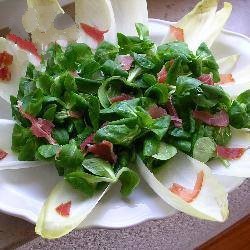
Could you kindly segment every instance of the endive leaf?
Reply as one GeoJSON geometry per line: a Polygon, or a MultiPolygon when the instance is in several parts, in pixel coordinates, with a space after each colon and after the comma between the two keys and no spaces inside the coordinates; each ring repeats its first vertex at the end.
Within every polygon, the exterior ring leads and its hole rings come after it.
{"type": "Polygon", "coordinates": [[[154,174],[148,169],[139,157],[137,157],[137,163],[139,171],[144,179],[148,184],[166,203],[183,212],[198,218],[203,219],[224,222],[228,216],[228,207],[227,194],[223,187],[212,174],[210,169],[204,164],[188,156],[183,153],[179,152],[175,157],[168,161],[158,169],[158,171],[154,174]],[[177,183],[187,188],[193,188],[196,177],[200,171],[203,171],[204,175],[202,186],[198,196],[193,201],[189,203],[170,191],[169,189],[173,183],[177,183]]]}
{"type": "MultiPolygon", "coordinates": [[[[75,9],[76,13],[75,18],[77,24],[81,27],[81,24],[86,24],[90,26],[95,28],[100,31],[105,32],[104,37],[106,41],[112,42],[116,42],[116,32],[114,15],[110,0],[101,0],[97,1],[97,0],[92,1],[86,0],[75,0],[75,9]]],[[[95,49],[99,42],[96,41],[83,30],[81,29],[79,32],[79,37],[77,42],[82,42],[87,44],[91,47],[95,49]]]]}
{"type": "Polygon", "coordinates": [[[234,73],[233,76],[235,82],[226,84],[222,84],[221,86],[224,90],[226,92],[232,97],[236,97],[240,94],[249,89],[250,89],[250,65],[246,66],[246,67],[239,71],[234,73]]]}
{"type": "Polygon", "coordinates": [[[219,70],[220,74],[225,74],[232,73],[240,57],[240,55],[236,54],[233,55],[219,59],[218,61],[217,59],[217,62],[219,66],[219,70]]]}
{"type": "Polygon", "coordinates": [[[1,137],[0,144],[0,149],[1,149],[8,153],[8,154],[4,159],[0,160],[0,170],[13,169],[17,169],[35,167],[47,165],[50,163],[46,163],[41,161],[20,161],[18,160],[16,155],[12,152],[11,148],[12,140],[12,133],[15,122],[10,120],[0,119],[0,139],[1,137]]]}
{"type": "Polygon", "coordinates": [[[108,190],[109,186],[103,190],[98,192],[91,198],[85,198],[84,194],[72,188],[66,181],[62,180],[55,187],[52,191],[47,200],[44,204],[40,212],[36,226],[35,230],[37,234],[45,238],[50,239],[58,238],[65,235],[77,227],[88,215],[92,211],[99,201],[108,190]],[[64,204],[70,201],[71,205],[70,210],[68,216],[63,216],[59,214],[55,209],[62,204],[64,204]]]}
{"type": "Polygon", "coordinates": [[[145,0],[128,0],[124,1],[116,0],[111,0],[115,18],[117,32],[124,33],[122,34],[129,35],[137,35],[135,27],[135,23],[141,23],[147,25],[148,21],[147,1],[145,0]]]}
{"type": "MultiPolygon", "coordinates": [[[[238,159],[228,161],[230,165],[226,167],[222,162],[218,160],[214,160],[208,163],[208,165],[211,169],[213,174],[240,177],[245,177],[249,178],[250,176],[250,151],[249,149],[245,151],[245,153],[238,159]]],[[[242,129],[236,129],[232,128],[232,138],[228,147],[250,148],[250,132],[246,130],[242,129]]]]}
{"type": "Polygon", "coordinates": [[[0,52],[1,54],[4,50],[13,56],[13,62],[9,69],[11,73],[11,80],[7,82],[3,81],[0,80],[0,97],[1,97],[6,101],[10,103],[9,97],[12,95],[16,96],[18,91],[19,82],[20,78],[24,76],[26,72],[26,70],[28,63],[28,53],[27,53],[22,50],[18,48],[18,46],[11,42],[1,37],[0,40],[0,52]]]}
{"type": "MultiPolygon", "coordinates": [[[[223,8],[216,13],[218,2],[218,0],[203,0],[197,4],[192,11],[185,16],[173,26],[183,29],[184,33],[184,38],[185,42],[189,45],[189,47],[192,51],[196,51],[196,50],[203,41],[210,47],[220,33],[223,27],[230,15],[232,10],[232,4],[225,2],[223,8]]],[[[169,32],[163,40],[162,43],[166,43],[167,41],[172,40],[172,36],[169,32]]]]}

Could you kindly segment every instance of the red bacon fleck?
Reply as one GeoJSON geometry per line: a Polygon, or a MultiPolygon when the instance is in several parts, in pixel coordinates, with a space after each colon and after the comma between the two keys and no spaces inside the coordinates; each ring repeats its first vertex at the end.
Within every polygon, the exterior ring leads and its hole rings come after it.
{"type": "Polygon", "coordinates": [[[10,66],[13,62],[13,55],[12,55],[5,51],[4,50],[1,54],[0,52],[0,68],[3,64],[3,66],[10,66]]]}
{"type": "Polygon", "coordinates": [[[122,69],[126,71],[130,70],[131,67],[134,60],[133,57],[132,57],[129,55],[122,55],[118,57],[118,60],[120,64],[122,69]]]}
{"type": "Polygon", "coordinates": [[[1,149],[0,150],[0,160],[3,160],[8,154],[8,153],[1,149]]]}
{"type": "Polygon", "coordinates": [[[168,114],[172,115],[171,116],[171,119],[173,122],[175,126],[175,127],[179,128],[182,127],[182,120],[180,119],[174,106],[171,98],[170,98],[167,104],[167,110],[168,114]]]}
{"type": "Polygon", "coordinates": [[[11,41],[18,45],[20,48],[29,52],[36,56],[39,59],[41,59],[41,57],[38,53],[38,51],[34,43],[31,42],[23,39],[20,37],[13,34],[8,34],[6,38],[11,41]]]}
{"type": "Polygon", "coordinates": [[[220,127],[227,127],[229,124],[229,117],[226,111],[222,110],[221,111],[215,114],[212,114],[206,111],[193,111],[192,113],[194,118],[199,120],[205,123],[206,124],[213,126],[220,127]]]}
{"type": "Polygon", "coordinates": [[[81,144],[80,146],[81,150],[83,150],[84,151],[87,145],[88,147],[89,144],[93,144],[94,140],[94,134],[92,134],[86,138],[81,144]]]}
{"type": "Polygon", "coordinates": [[[108,30],[104,31],[102,31],[97,28],[84,23],[81,23],[80,25],[82,30],[99,43],[103,41],[104,39],[104,34],[108,32],[108,30]]]}
{"type": "Polygon", "coordinates": [[[203,83],[209,85],[214,85],[214,82],[211,74],[205,74],[201,75],[199,78],[198,76],[198,80],[199,80],[203,83]]]}
{"type": "Polygon", "coordinates": [[[170,25],[170,34],[178,41],[184,42],[184,32],[182,28],[181,30],[181,28],[170,25]]]}
{"type": "Polygon", "coordinates": [[[53,145],[57,143],[56,142],[52,137],[51,132],[52,134],[52,130],[55,126],[52,122],[41,118],[36,118],[29,114],[23,111],[21,107],[19,107],[19,110],[23,117],[27,119],[31,122],[32,125],[31,128],[30,128],[33,134],[34,135],[38,138],[45,138],[49,143],[53,145]]]}
{"type": "Polygon", "coordinates": [[[7,66],[3,66],[5,67],[0,68],[0,80],[5,81],[10,81],[11,79],[11,72],[10,72],[8,67],[7,66]]]}
{"type": "Polygon", "coordinates": [[[232,160],[241,158],[241,156],[245,153],[246,149],[244,148],[228,148],[221,146],[218,145],[216,149],[217,155],[218,156],[223,158],[226,159],[232,160]]]}
{"type": "Polygon", "coordinates": [[[158,82],[160,83],[164,83],[166,81],[167,75],[167,71],[165,65],[164,65],[161,70],[157,75],[158,82]]]}
{"type": "Polygon", "coordinates": [[[160,118],[166,115],[167,115],[167,111],[163,108],[158,106],[155,104],[151,106],[148,110],[149,113],[152,118],[155,119],[160,118]]]}
{"type": "Polygon", "coordinates": [[[220,82],[217,84],[223,84],[235,82],[234,78],[233,78],[232,74],[220,74],[220,82]]]}
{"type": "Polygon", "coordinates": [[[90,145],[88,146],[87,151],[88,152],[92,153],[98,157],[99,157],[111,163],[115,163],[117,160],[117,156],[114,152],[113,149],[113,145],[111,142],[107,141],[104,140],[104,141],[98,144],[90,145]]]}
{"type": "Polygon", "coordinates": [[[193,189],[193,190],[183,187],[183,186],[176,183],[173,183],[171,187],[169,189],[171,192],[175,194],[181,198],[185,201],[189,203],[193,201],[198,195],[201,190],[203,182],[204,177],[204,173],[205,172],[201,171],[197,174],[197,177],[195,185],[193,189]]]}
{"type": "Polygon", "coordinates": [[[55,208],[56,212],[63,217],[69,217],[71,208],[71,201],[68,201],[68,202],[60,204],[59,206],[55,208]]]}
{"type": "Polygon", "coordinates": [[[119,102],[127,100],[131,100],[133,97],[127,94],[123,93],[121,95],[113,97],[114,98],[110,98],[110,102],[112,103],[119,102]]]}

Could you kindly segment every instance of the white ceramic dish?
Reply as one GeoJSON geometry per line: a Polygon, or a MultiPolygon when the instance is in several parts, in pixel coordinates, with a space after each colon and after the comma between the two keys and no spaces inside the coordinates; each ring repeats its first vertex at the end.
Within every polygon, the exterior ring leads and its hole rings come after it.
{"type": "MultiPolygon", "coordinates": [[[[53,166],[49,167],[16,170],[0,171],[0,211],[15,216],[20,217],[35,224],[39,212],[43,203],[56,183],[60,178],[57,173],[55,168],[53,166]]],[[[177,211],[166,204],[142,181],[140,185],[132,195],[127,199],[122,199],[119,193],[119,187],[116,185],[111,189],[94,210],[87,218],[81,226],[119,227],[124,227],[133,225],[149,219],[155,219],[165,217],[173,214],[177,211]]],[[[212,50],[217,58],[237,54],[241,55],[240,60],[235,69],[238,70],[245,66],[250,60],[250,41],[248,37],[235,33],[227,31],[223,31],[214,44],[212,50]]],[[[154,41],[159,43],[162,39],[166,31],[168,31],[170,22],[163,21],[154,19],[150,19],[149,25],[151,36],[154,41]]],[[[239,178],[222,176],[218,179],[225,185],[227,191],[231,191],[243,182],[245,178],[239,178]]],[[[9,109],[4,102],[0,98],[0,114],[3,113],[3,109],[9,109]]],[[[1,118],[12,119],[6,116],[1,118]]]]}

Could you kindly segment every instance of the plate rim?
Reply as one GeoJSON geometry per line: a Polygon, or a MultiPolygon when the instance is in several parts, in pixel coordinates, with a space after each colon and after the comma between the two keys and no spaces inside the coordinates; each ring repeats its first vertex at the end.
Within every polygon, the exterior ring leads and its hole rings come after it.
{"type": "MultiPolygon", "coordinates": [[[[20,208],[11,207],[3,205],[0,204],[0,212],[7,215],[22,219],[31,223],[33,224],[33,225],[37,223],[35,222],[33,214],[29,214],[25,211],[22,212],[22,209],[20,208]]],[[[89,225],[84,228],[106,228],[113,229],[122,228],[126,228],[132,226],[138,225],[147,221],[166,218],[172,215],[166,216],[158,216],[156,215],[155,217],[153,216],[149,218],[141,219],[142,220],[129,225],[116,227],[112,226],[93,225],[89,225]]],[[[231,31],[227,29],[222,29],[222,33],[235,36],[245,40],[250,43],[250,38],[246,35],[237,32],[231,31]]],[[[149,18],[148,21],[150,23],[157,23],[162,24],[167,26],[168,25],[175,24],[176,22],[169,21],[155,18],[149,18]]]]}

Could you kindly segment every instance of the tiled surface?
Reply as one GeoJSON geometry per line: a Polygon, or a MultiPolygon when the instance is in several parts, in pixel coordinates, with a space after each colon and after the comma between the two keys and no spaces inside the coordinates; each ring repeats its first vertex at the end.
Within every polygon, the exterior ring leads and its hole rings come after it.
{"type": "MultiPolygon", "coordinates": [[[[249,213],[250,203],[250,181],[248,181],[230,195],[230,208],[231,216],[229,220],[223,224],[213,223],[196,220],[182,214],[178,214],[172,217],[161,220],[151,221],[129,228],[119,230],[93,229],[87,229],[74,232],[60,240],[52,241],[46,241],[38,238],[19,249],[122,249],[180,249],[191,249],[195,246],[197,246],[223,230],[249,213]]],[[[2,214],[0,214],[0,249],[11,249],[34,237],[34,227],[29,223],[13,217],[2,214]]],[[[193,0],[148,0],[150,18],[151,17],[174,21],[182,17],[184,13],[188,12],[197,1],[193,0]]],[[[249,18],[250,14],[250,0],[231,0],[234,6],[233,15],[225,27],[231,30],[243,33],[249,36],[250,32],[249,18]]],[[[0,27],[3,27],[3,12],[4,3],[0,3],[0,27]]],[[[20,4],[21,0],[7,0],[12,3],[12,7],[16,3],[20,4]]],[[[18,23],[18,17],[16,16],[14,21],[18,23]]]]}

